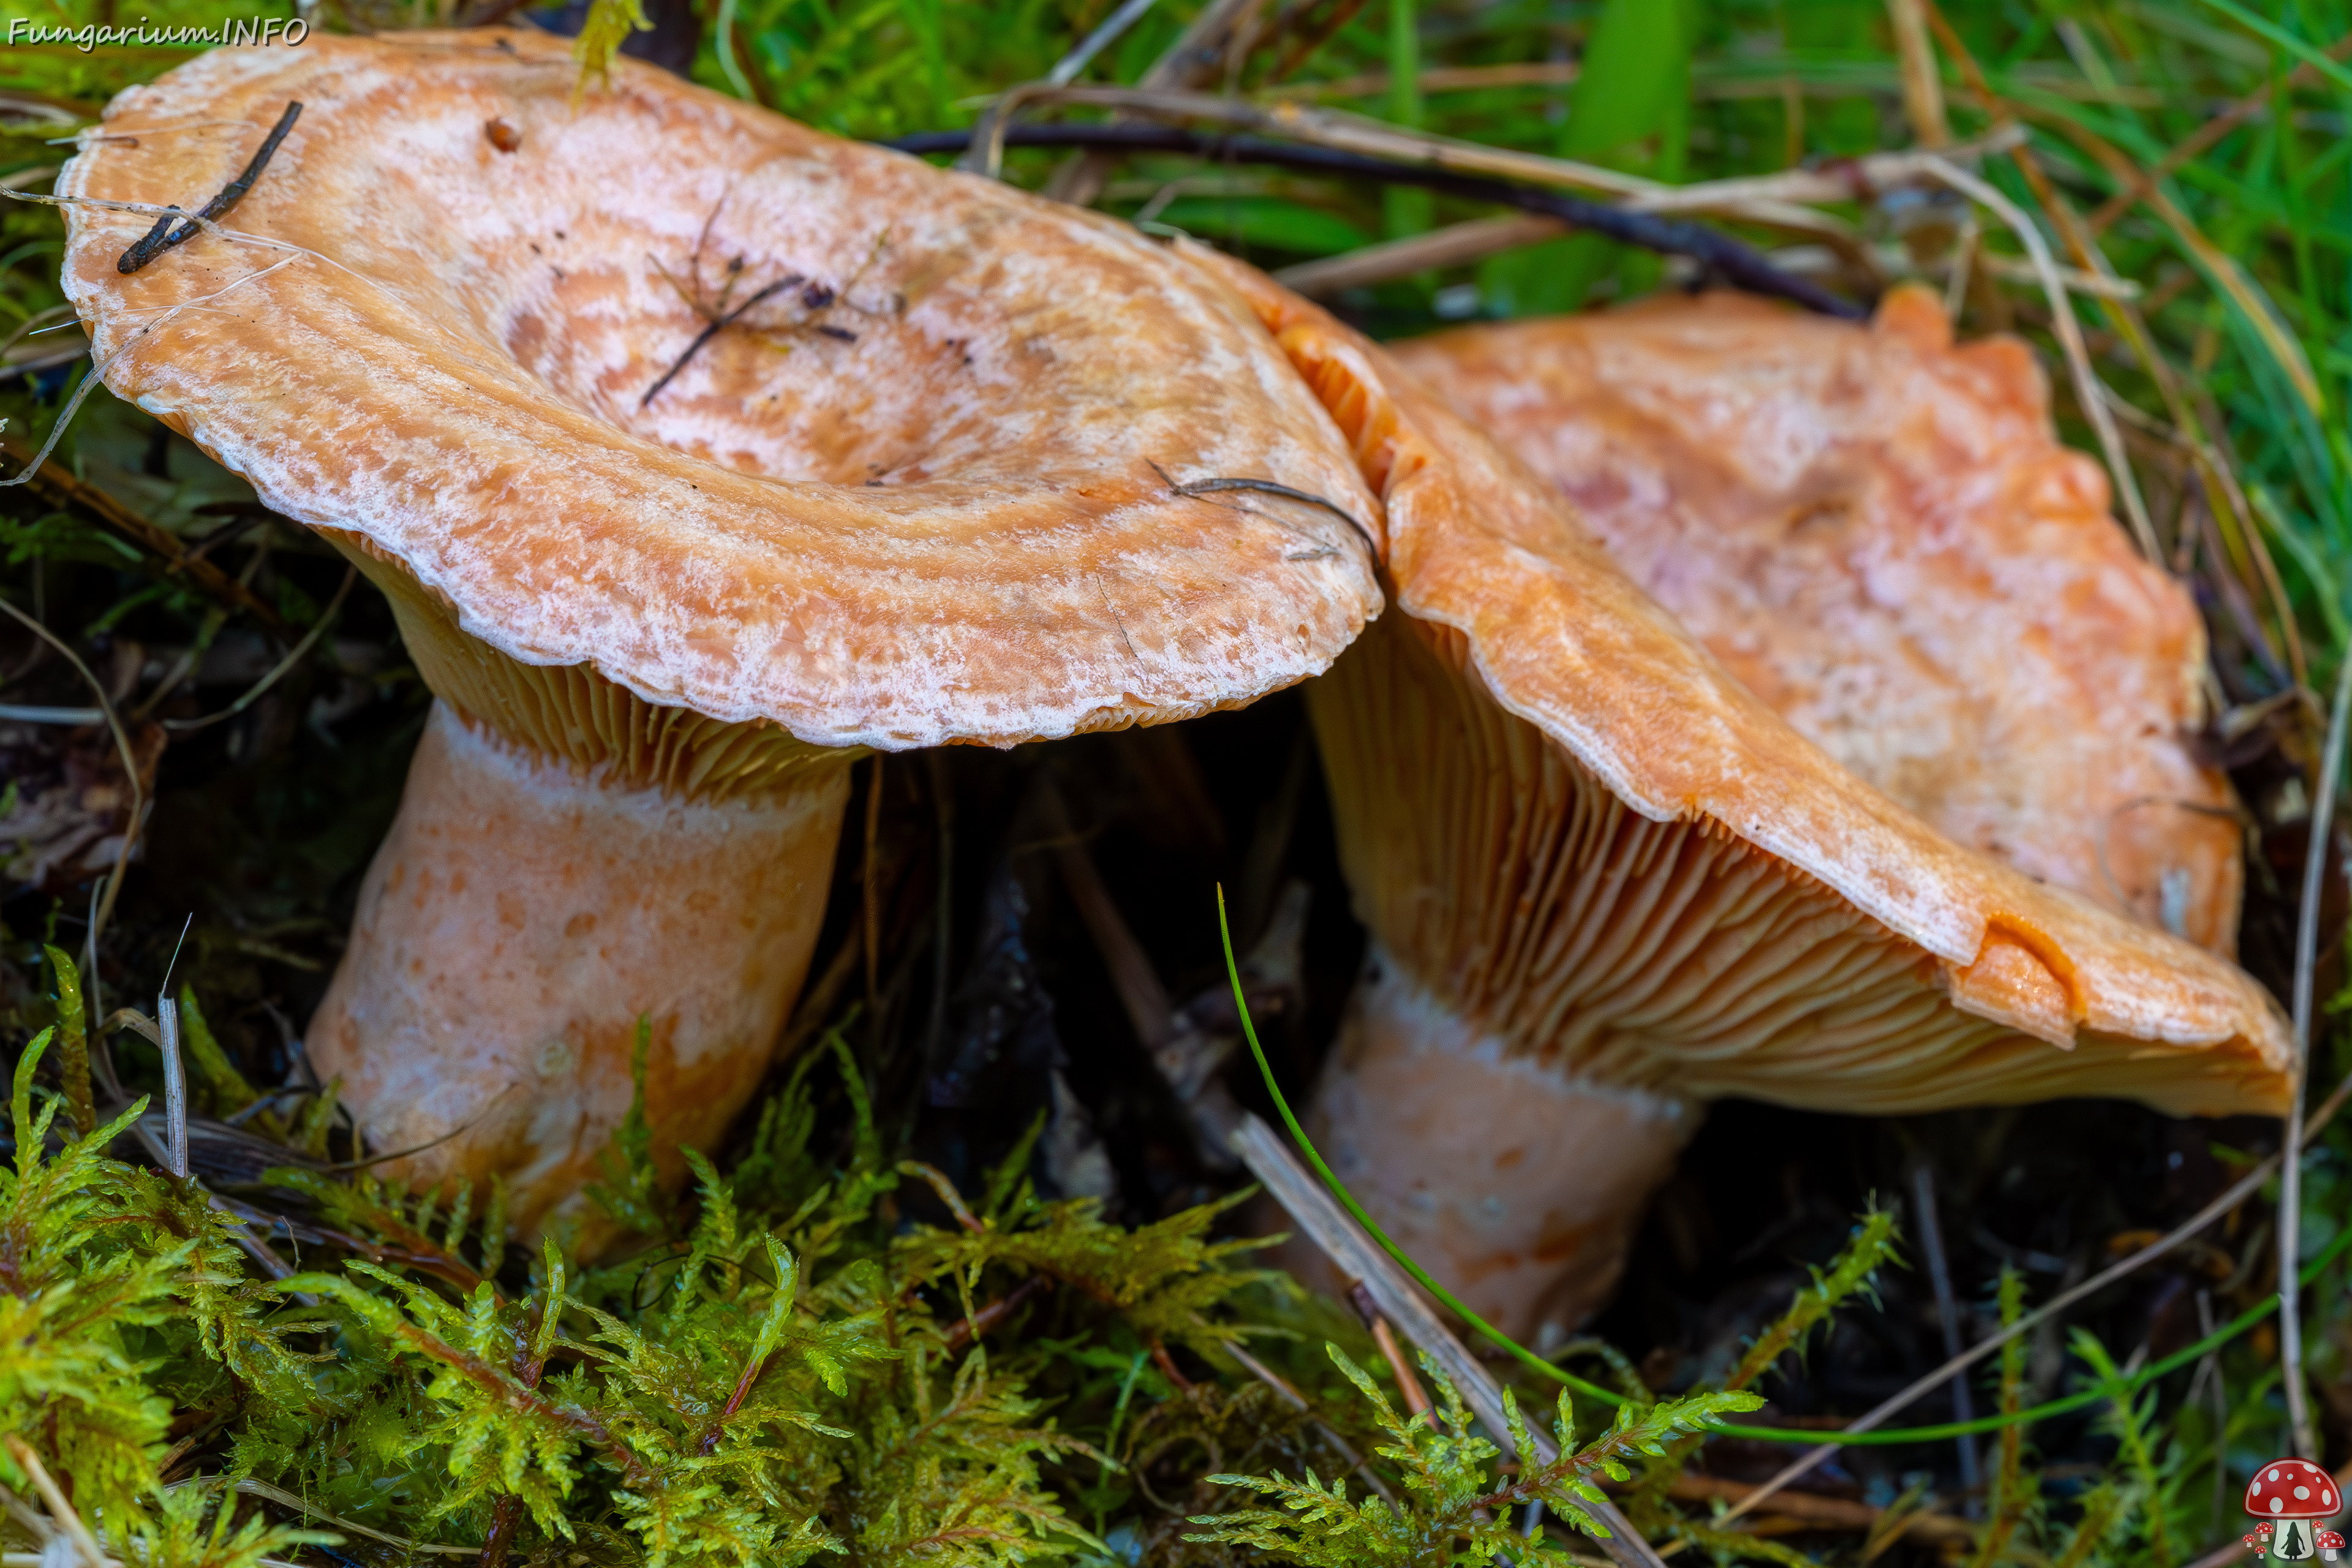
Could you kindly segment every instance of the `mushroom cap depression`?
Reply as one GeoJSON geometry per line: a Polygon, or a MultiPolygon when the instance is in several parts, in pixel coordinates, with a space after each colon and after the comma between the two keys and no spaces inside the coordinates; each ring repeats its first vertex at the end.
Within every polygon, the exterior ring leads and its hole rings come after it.
{"type": "Polygon", "coordinates": [[[2186,591],[2138,554],[2108,511],[2108,481],[2096,463],[2055,440],[2044,379],[2024,343],[2001,336],[1955,348],[1942,307],[1922,289],[1893,290],[1868,329],[1727,293],[1659,298],[1617,311],[1465,328],[1398,346],[1401,363],[1566,494],[1623,570],[1684,623],[1748,687],[1842,764],[1958,842],[2226,955],[2233,950],[2242,870],[2241,837],[2226,778],[2191,752],[2188,735],[2201,721],[2202,624],[2186,591]]]}
{"type": "Polygon", "coordinates": [[[2233,963],[1956,843],[1857,778],[1787,725],[1624,574],[1565,500],[1350,329],[1240,265],[1193,247],[1184,253],[1244,291],[1356,447],[1360,467],[1384,501],[1394,608],[1309,690],[1357,905],[1380,946],[1507,1058],[1532,1058],[1582,1081],[1679,1098],[1743,1095],[1823,1110],[1884,1113],[2083,1094],[2128,1097],[2172,1112],[2278,1111],[2290,1095],[2289,1033],[2276,1003],[2233,963]]]}
{"type": "Polygon", "coordinates": [[[89,329],[107,383],[248,479],[269,507],[403,567],[469,637],[528,666],[587,667],[646,700],[728,721],[771,721],[811,745],[903,748],[961,740],[1001,744],[1230,708],[1320,671],[1380,608],[1370,552],[1379,518],[1329,421],[1239,301],[1121,224],[804,128],[625,58],[576,112],[568,43],[523,30],[312,38],[300,48],[218,49],[118,99],[57,186],[74,205],[64,286],[89,329]],[[93,203],[197,205],[235,177],[289,100],[302,115],[225,227],[268,242],[205,234],[124,277],[115,264],[152,216],[93,203]],[[1184,488],[1232,479],[1279,485],[1328,508],[1263,491],[1184,488]]]}

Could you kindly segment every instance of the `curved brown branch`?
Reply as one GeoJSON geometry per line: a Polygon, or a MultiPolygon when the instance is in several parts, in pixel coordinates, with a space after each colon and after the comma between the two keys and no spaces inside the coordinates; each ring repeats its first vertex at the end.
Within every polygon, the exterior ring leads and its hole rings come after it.
{"type": "Polygon", "coordinates": [[[982,1308],[970,1318],[957,1321],[945,1331],[945,1350],[948,1354],[955,1354],[996,1326],[1046,1287],[1052,1281],[1046,1274],[1039,1272],[1033,1274],[1003,1297],[982,1308]]]}
{"type": "MultiPolygon", "coordinates": [[[[81,521],[93,524],[139,548],[146,557],[161,557],[161,564],[149,563],[157,575],[183,580],[222,605],[247,615],[281,639],[291,642],[297,635],[280,616],[247,587],[209,563],[192,556],[182,540],[115,500],[112,497],[53,464],[44,464],[24,489],[41,510],[61,510],[81,521]]],[[[10,434],[0,432],[0,456],[12,465],[11,473],[20,472],[33,461],[34,450],[10,434]]]]}
{"type": "Polygon", "coordinates": [[[420,1352],[451,1368],[518,1410],[568,1429],[607,1454],[631,1488],[643,1488],[654,1481],[653,1472],[617,1433],[587,1411],[551,1400],[531,1388],[524,1387],[507,1373],[404,1321],[398,1325],[399,1333],[420,1352]]]}

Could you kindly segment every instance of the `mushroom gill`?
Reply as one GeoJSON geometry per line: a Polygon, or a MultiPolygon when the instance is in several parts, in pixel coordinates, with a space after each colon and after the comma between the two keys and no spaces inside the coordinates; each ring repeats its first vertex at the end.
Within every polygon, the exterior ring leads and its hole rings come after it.
{"type": "Polygon", "coordinates": [[[1913,285],[1891,290],[1868,328],[1730,294],[1661,298],[1617,311],[1464,328],[1398,346],[1402,364],[1566,495],[1620,565],[1761,699],[1843,765],[1959,843],[2228,956],[2234,949],[2244,852],[2228,780],[2191,748],[2203,715],[2203,625],[2185,589],[2140,556],[2110,514],[2105,473],[2055,439],[2044,379],[2023,342],[1998,336],[1957,346],[1936,297],[1913,285]]]}

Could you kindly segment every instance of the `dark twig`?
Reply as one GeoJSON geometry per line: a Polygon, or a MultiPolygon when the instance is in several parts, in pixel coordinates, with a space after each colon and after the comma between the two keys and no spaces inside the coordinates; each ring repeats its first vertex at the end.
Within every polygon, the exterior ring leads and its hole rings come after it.
{"type": "Polygon", "coordinates": [[[1161,1340],[1154,1335],[1148,1343],[1154,1364],[1161,1373],[1180,1393],[1189,1394],[1195,1385],[1179,1368],[1161,1340]]]}
{"type": "MultiPolygon", "coordinates": [[[[1844,320],[1866,320],[1867,309],[1775,267],[1750,246],[1701,224],[1638,212],[1502,180],[1258,137],[1202,133],[1172,127],[1136,124],[1013,124],[1003,129],[1004,145],[1176,153],[1225,163],[1255,163],[1412,186],[1539,214],[1643,249],[1691,258],[1731,283],[1756,293],[1786,299],[1822,314],[1844,320]]],[[[971,132],[919,132],[883,144],[913,154],[961,153],[971,145],[971,132]]]]}
{"type": "Polygon", "coordinates": [[[1190,498],[1216,493],[1244,491],[1271,494],[1307,504],[1328,512],[1352,526],[1378,553],[1378,542],[1361,521],[1328,499],[1271,480],[1245,478],[1214,478],[1180,484],[1171,479],[1156,462],[1152,466],[1175,493],[1190,498]]]}
{"type": "MultiPolygon", "coordinates": [[[[1063,881],[1142,1044],[1193,1128],[1196,1152],[1208,1169],[1226,1172],[1237,1167],[1228,1142],[1243,1113],[1222,1078],[1222,1065],[1238,1043],[1238,1017],[1226,989],[1213,986],[1181,1006],[1173,1004],[1140,942],[1134,936],[1067,816],[1066,805],[1050,779],[1041,778],[1036,798],[1063,881]]],[[[1293,883],[1244,965],[1253,1008],[1271,1013],[1297,1005],[1298,947],[1308,898],[1304,883],[1293,883]]]]}
{"type": "Polygon", "coordinates": [[[1047,1274],[1038,1273],[1032,1275],[1002,1298],[980,1309],[970,1317],[951,1324],[945,1332],[945,1352],[953,1355],[991,1330],[1032,1298],[1048,1287],[1052,1281],[1047,1274]]]}
{"type": "MultiPolygon", "coordinates": [[[[162,557],[162,564],[150,563],[160,576],[181,577],[220,604],[250,616],[265,628],[289,643],[296,636],[281,616],[250,589],[209,563],[194,557],[182,539],[125,507],[104,491],[72,476],[60,466],[45,464],[29,480],[26,492],[42,510],[63,510],[83,521],[93,523],[139,547],[146,556],[162,557]]],[[[19,473],[35,458],[33,449],[6,433],[0,433],[0,455],[19,473]]]]}
{"type": "Polygon", "coordinates": [[[727,313],[710,320],[688,347],[641,398],[640,409],[646,408],[720,331],[733,324],[751,310],[782,290],[804,281],[801,275],[790,274],[761,289],[727,313]]]}
{"type": "Polygon", "coordinates": [[[455,1139],[480,1121],[515,1086],[509,1085],[509,1089],[500,1090],[476,1116],[424,1142],[386,1152],[373,1154],[338,1163],[319,1164],[315,1168],[321,1172],[332,1173],[369,1169],[374,1166],[411,1157],[455,1139]]]}
{"type": "Polygon", "coordinates": [[[305,1227],[314,1232],[320,1243],[342,1248],[380,1266],[388,1265],[408,1268],[439,1279],[467,1294],[483,1283],[481,1275],[461,1260],[429,1248],[373,1241],[359,1236],[317,1225],[305,1227]]]}
{"type": "MultiPolygon", "coordinates": [[[[1913,1184],[1917,1232],[1927,1261],[1947,1359],[1958,1357],[1964,1349],[1960,1311],[1942,1237],[1932,1168],[1923,1161],[1913,1171],[1913,1184]]],[[[1979,1467],[1975,1437],[1964,1436],[1958,1439],[1958,1458],[1963,1490],[1973,1494],[1979,1486],[1979,1467]]],[[[1974,1418],[1966,1374],[1955,1376],[1951,1384],[1952,1420],[1964,1425],[1974,1418]]]]}
{"type": "MultiPolygon", "coordinates": [[[[1434,1408],[1404,1354],[1392,1329],[1362,1281],[1355,1281],[1349,1289],[1349,1299],[1391,1368],[1407,1408],[1409,1418],[1417,1421],[1434,1408]]],[[[1437,1425],[1432,1414],[1429,1424],[1437,1425]]]]}
{"type": "Polygon", "coordinates": [[[299,101],[289,101],[269,133],[239,176],[220,191],[189,221],[174,231],[171,225],[179,209],[168,208],[143,237],[128,248],[118,260],[119,273],[135,273],[163,253],[184,243],[234,208],[257,180],[297,121],[303,107],[299,101]]]}

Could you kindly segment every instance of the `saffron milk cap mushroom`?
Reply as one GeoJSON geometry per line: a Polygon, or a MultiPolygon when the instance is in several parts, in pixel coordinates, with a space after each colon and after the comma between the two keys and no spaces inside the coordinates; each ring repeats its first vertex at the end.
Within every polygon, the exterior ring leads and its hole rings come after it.
{"type": "Polygon", "coordinates": [[[2055,440],[2044,378],[2024,343],[2001,336],[1958,346],[1937,297],[1907,285],[1891,290],[1866,328],[1726,292],[1656,298],[1620,310],[1464,328],[1397,346],[1402,364],[1568,496],[1618,563],[1776,711],[1842,764],[1959,843],[2226,955],[2233,952],[2244,851],[2226,777],[2190,750],[2203,714],[2203,625],[2185,589],[2140,555],[2109,513],[2105,471],[2055,440]]]}
{"type": "Polygon", "coordinates": [[[1378,510],[1329,419],[1240,300],[1120,224],[807,129],[624,58],[576,109],[566,42],[503,29],[215,51],[117,98],[57,186],[73,203],[65,278],[109,384],[247,478],[267,505],[330,538],[386,593],[436,703],[396,823],[364,881],[350,946],[306,1041],[381,1152],[440,1142],[406,1163],[413,1182],[509,1173],[519,1223],[541,1222],[588,1181],[630,1100],[632,1042],[646,1020],[647,1108],[665,1175],[717,1137],[759,1081],[817,934],[852,761],[866,748],[1013,743],[1234,708],[1322,670],[1377,611],[1378,510]],[[165,203],[192,207],[235,175],[289,100],[301,117],[230,222],[124,276],[116,260],[165,203]]]}
{"type": "Polygon", "coordinates": [[[1244,267],[1189,247],[1184,254],[1244,289],[1349,438],[1386,510],[1391,608],[1307,693],[1333,800],[1342,864],[1371,943],[1365,969],[1312,1108],[1325,1155],[1378,1220],[1477,1312],[1538,1342],[1574,1325],[1609,1294],[1635,1221],[1710,1099],[1735,1095],[1840,1112],[1892,1113],[2073,1095],[2125,1096],[2177,1114],[2281,1110],[2290,1093],[2289,1031],[2274,1001],[2227,960],[1955,842],[1846,770],[1759,700],[1614,563],[1566,500],[1348,328],[1244,267]]]}

